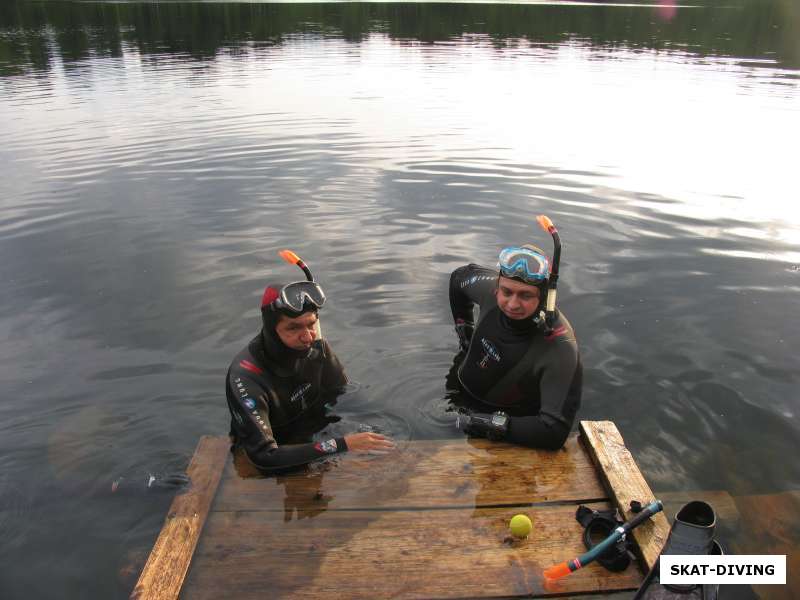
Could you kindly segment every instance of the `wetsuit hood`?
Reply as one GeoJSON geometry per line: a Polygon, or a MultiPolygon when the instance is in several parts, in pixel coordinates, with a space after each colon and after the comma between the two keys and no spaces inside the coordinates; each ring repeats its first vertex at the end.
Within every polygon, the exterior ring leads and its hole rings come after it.
{"type": "MultiPolygon", "coordinates": [[[[531,317],[519,320],[511,319],[501,312],[500,320],[502,325],[511,330],[519,332],[525,332],[532,331],[544,326],[544,320],[542,317],[546,304],[548,290],[549,276],[538,283],[534,283],[522,276],[518,276],[504,273],[500,267],[500,263],[498,263],[498,284],[501,276],[539,289],[539,305],[537,309],[531,317]]],[[[546,255],[542,249],[537,246],[530,244],[524,244],[518,248],[529,250],[540,255],[546,262],[546,255]]],[[[545,267],[549,272],[549,266],[545,267]]]]}
{"type": "MultiPolygon", "coordinates": [[[[279,369],[294,372],[297,361],[308,358],[315,352],[314,344],[307,350],[297,350],[290,348],[283,343],[277,333],[276,327],[283,312],[275,308],[271,301],[266,303],[262,302],[261,312],[262,318],[262,329],[259,335],[250,342],[249,348],[255,357],[263,360],[265,364],[277,365],[279,369]]],[[[264,299],[277,298],[278,292],[284,284],[271,284],[266,287],[264,299]]],[[[304,314],[316,309],[310,309],[299,314],[304,314]]],[[[290,316],[300,316],[295,314],[290,316]]]]}

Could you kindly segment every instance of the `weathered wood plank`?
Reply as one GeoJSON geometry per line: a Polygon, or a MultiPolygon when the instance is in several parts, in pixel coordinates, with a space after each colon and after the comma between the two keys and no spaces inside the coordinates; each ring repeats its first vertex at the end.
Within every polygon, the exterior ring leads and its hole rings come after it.
{"type": "Polygon", "coordinates": [[[163,527],[137,583],[130,597],[135,600],[170,600],[178,597],[197,542],[204,524],[228,456],[230,443],[227,438],[204,436],[200,440],[187,472],[192,484],[185,493],[178,494],[173,501],[163,527]]]}
{"type": "MultiPolygon", "coordinates": [[[[332,597],[363,598],[459,598],[538,597],[603,591],[608,592],[636,589],[643,576],[637,563],[622,573],[610,573],[595,563],[545,588],[543,569],[583,552],[580,526],[575,519],[575,506],[538,506],[523,510],[519,508],[325,511],[312,518],[298,518],[285,522],[283,513],[268,511],[211,512],[182,595],[185,600],[220,598],[281,598],[328,599],[332,597]],[[535,524],[530,538],[519,542],[508,537],[507,522],[517,512],[526,512],[535,524]]],[[[607,508],[609,503],[597,503],[594,508],[607,508]]]]}
{"type": "MultiPolygon", "coordinates": [[[[654,499],[653,493],[646,482],[614,423],[610,421],[581,421],[580,426],[581,436],[585,443],[590,457],[597,467],[601,478],[615,507],[626,520],[634,516],[630,509],[630,500],[636,500],[646,503],[654,499]]],[[[663,513],[659,513],[633,531],[633,537],[637,543],[643,565],[648,570],[652,568],[660,553],[669,533],[669,524],[663,513]]]]}
{"type": "Polygon", "coordinates": [[[230,466],[217,495],[214,510],[292,510],[315,512],[320,509],[405,508],[496,506],[560,501],[579,502],[608,498],[590,458],[574,436],[568,441],[564,449],[554,452],[526,448],[478,439],[439,440],[400,442],[397,452],[381,457],[360,458],[356,456],[341,455],[326,469],[316,466],[303,473],[271,478],[240,478],[230,466]]]}

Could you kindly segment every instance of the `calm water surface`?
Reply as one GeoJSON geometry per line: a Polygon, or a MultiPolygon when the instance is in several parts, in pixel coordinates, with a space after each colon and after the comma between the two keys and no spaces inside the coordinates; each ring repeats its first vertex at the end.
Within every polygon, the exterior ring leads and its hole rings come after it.
{"type": "MultiPolygon", "coordinates": [[[[259,328],[258,300],[266,281],[296,276],[275,254],[289,246],[310,262],[332,301],[323,314],[325,333],[361,388],[339,403],[345,425],[375,424],[401,440],[458,436],[444,409],[444,380],[456,348],[445,289],[448,273],[465,262],[492,263],[503,244],[531,241],[549,247],[533,218],[545,212],[558,224],[564,242],[560,302],[578,332],[586,369],[582,418],[614,420],[656,491],[722,490],[737,498],[779,494],[800,519],[800,481],[798,409],[800,211],[797,207],[797,142],[800,136],[800,13],[792,1],[738,1],[688,6],[341,4],[246,4],[5,2],[0,9],[0,383],[0,597],[5,598],[126,598],[159,529],[172,493],[144,490],[146,474],[183,471],[201,434],[227,434],[223,379],[229,360],[259,328]],[[143,483],[112,495],[111,484],[121,476],[143,483]]],[[[729,597],[785,597],[774,589],[733,589],[729,597]]],[[[727,530],[731,543],[756,534],[727,530]]]]}

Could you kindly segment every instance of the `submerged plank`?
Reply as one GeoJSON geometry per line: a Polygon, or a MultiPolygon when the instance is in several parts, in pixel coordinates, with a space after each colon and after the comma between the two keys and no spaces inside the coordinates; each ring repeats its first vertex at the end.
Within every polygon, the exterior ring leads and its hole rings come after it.
{"type": "Polygon", "coordinates": [[[170,508],[164,525],[131,596],[134,600],[166,600],[178,597],[196,545],[204,524],[228,456],[230,443],[227,438],[204,436],[200,440],[187,472],[191,484],[187,491],[176,496],[170,508]]]}
{"type": "Polygon", "coordinates": [[[382,457],[337,456],[328,466],[316,465],[304,473],[268,478],[243,478],[238,476],[233,466],[229,466],[213,510],[293,510],[314,512],[322,509],[405,508],[499,506],[566,501],[575,503],[608,498],[590,458],[574,436],[569,439],[564,449],[557,451],[537,450],[479,439],[438,440],[401,442],[397,451],[382,457]]]}
{"type": "MultiPolygon", "coordinates": [[[[363,598],[465,598],[534,597],[636,589],[643,576],[635,562],[624,573],[611,573],[595,563],[545,588],[543,569],[583,552],[580,526],[575,519],[575,506],[542,506],[527,508],[500,508],[351,511],[345,510],[323,511],[314,517],[285,520],[282,513],[271,511],[214,512],[210,515],[182,595],[185,600],[229,597],[238,599],[295,597],[328,599],[332,597],[363,598]],[[531,516],[535,527],[528,539],[518,541],[508,536],[507,521],[521,511],[531,516]]],[[[608,508],[608,503],[598,503],[593,508],[608,508]]]]}
{"type": "Polygon", "coordinates": [[[577,503],[594,503],[595,508],[626,506],[630,498],[647,499],[649,491],[613,424],[583,423],[584,446],[573,436],[561,451],[544,451],[479,440],[404,441],[397,452],[381,457],[338,456],[328,463],[318,463],[303,471],[270,478],[242,477],[228,457],[227,438],[202,439],[190,468],[194,497],[177,497],[133,596],[137,598],[174,598],[179,589],[182,598],[328,597],[334,594],[351,598],[488,598],[570,596],[619,593],[635,589],[642,580],[641,566],[634,564],[621,574],[611,573],[594,563],[557,582],[545,582],[542,570],[583,552],[581,529],[574,517],[577,503]],[[532,516],[535,529],[526,541],[508,538],[507,521],[520,511],[532,516]],[[643,487],[630,484],[638,476],[643,487]]]}
{"type": "MultiPolygon", "coordinates": [[[[610,421],[581,421],[580,426],[581,434],[590,456],[595,464],[615,507],[628,520],[634,516],[630,509],[631,499],[646,503],[654,499],[653,493],[646,482],[614,423],[610,421]]],[[[633,536],[637,543],[641,559],[648,570],[652,568],[660,553],[669,533],[669,523],[662,512],[633,530],[633,536]]]]}
{"type": "Polygon", "coordinates": [[[753,585],[753,590],[762,597],[772,600],[794,600],[800,587],[800,491],[787,491],[775,494],[736,496],[735,501],[742,515],[742,534],[735,542],[732,551],[739,554],[759,554],[786,555],[786,585],[753,585]]]}

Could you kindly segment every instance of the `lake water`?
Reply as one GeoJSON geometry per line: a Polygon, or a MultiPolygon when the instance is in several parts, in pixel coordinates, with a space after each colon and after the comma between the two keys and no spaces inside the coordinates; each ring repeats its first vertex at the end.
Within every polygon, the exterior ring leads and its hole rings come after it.
{"type": "MultiPolygon", "coordinates": [[[[531,242],[551,247],[533,219],[542,212],[554,219],[564,243],[559,301],[578,334],[586,370],[581,418],[614,420],[655,491],[722,490],[737,499],[763,495],[765,512],[777,496],[789,522],[800,519],[799,351],[800,213],[796,199],[800,113],[800,8],[790,0],[591,5],[587,4],[289,4],[4,2],[0,8],[0,382],[0,596],[4,598],[126,598],[163,521],[173,492],[145,489],[146,477],[185,470],[200,435],[229,431],[223,384],[228,362],[259,328],[259,298],[267,281],[298,276],[275,253],[288,246],[309,262],[331,299],[323,314],[324,331],[359,387],[339,403],[344,425],[375,424],[400,439],[458,437],[445,408],[444,381],[456,349],[445,288],[450,270],[469,261],[492,265],[503,244],[531,242]],[[122,493],[110,493],[120,476],[133,483],[122,493]]],[[[730,598],[789,597],[789,588],[730,588],[730,598]]],[[[723,531],[733,545],[764,534],[743,526],[723,531]]],[[[797,530],[776,534],[796,544],[797,530]]]]}

